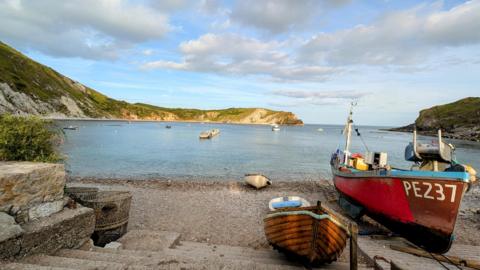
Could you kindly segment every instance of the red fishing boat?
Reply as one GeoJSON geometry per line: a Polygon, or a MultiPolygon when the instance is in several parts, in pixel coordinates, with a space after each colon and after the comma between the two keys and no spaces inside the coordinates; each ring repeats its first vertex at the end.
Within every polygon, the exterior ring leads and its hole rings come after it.
{"type": "Polygon", "coordinates": [[[438,143],[434,144],[418,143],[415,130],[412,141],[405,150],[405,158],[414,163],[410,170],[392,168],[387,162],[387,154],[381,152],[377,153],[367,152],[364,158],[361,154],[353,154],[349,152],[353,120],[351,108],[344,131],[346,138],[345,150],[338,150],[332,155],[331,164],[334,185],[340,194],[339,204],[354,218],[358,218],[365,213],[387,227],[394,232],[400,234],[413,243],[431,252],[444,253],[449,250],[453,239],[453,232],[462,197],[475,177],[475,172],[471,167],[456,163],[453,157],[454,147],[442,141],[441,130],[438,134],[438,143]]]}

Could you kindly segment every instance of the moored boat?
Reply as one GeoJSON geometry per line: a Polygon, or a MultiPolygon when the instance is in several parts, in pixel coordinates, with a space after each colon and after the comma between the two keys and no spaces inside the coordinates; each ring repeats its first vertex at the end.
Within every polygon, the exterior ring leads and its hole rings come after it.
{"type": "Polygon", "coordinates": [[[408,170],[392,168],[387,161],[387,153],[377,152],[378,153],[367,152],[365,157],[357,153],[353,154],[349,152],[353,120],[351,108],[345,129],[346,143],[344,151],[338,150],[332,155],[331,164],[334,185],[340,194],[339,204],[354,217],[359,217],[363,214],[367,214],[393,231],[403,236],[410,241],[430,252],[443,253],[449,251],[453,238],[453,233],[461,201],[472,179],[473,170],[455,161],[453,153],[454,147],[443,142],[439,131],[437,144],[422,144],[418,142],[414,131],[413,142],[408,145],[405,151],[405,159],[416,163],[408,170]]]}
{"type": "Polygon", "coordinates": [[[246,183],[258,189],[271,185],[271,180],[267,177],[261,174],[245,174],[244,178],[246,183]]]}
{"type": "Polygon", "coordinates": [[[280,131],[280,129],[279,125],[275,124],[273,124],[272,127],[272,131],[280,131]]]}
{"type": "Polygon", "coordinates": [[[74,126],[70,125],[71,126],[63,127],[64,130],[77,130],[78,128],[78,126],[74,126]]]}
{"type": "Polygon", "coordinates": [[[317,204],[318,206],[283,208],[271,212],[264,218],[264,228],[266,237],[269,243],[275,248],[287,255],[295,257],[306,263],[313,264],[330,263],[337,260],[345,247],[347,239],[349,235],[347,225],[339,218],[329,210],[317,204]]]}
{"type": "Polygon", "coordinates": [[[200,139],[210,139],[215,136],[219,134],[220,132],[220,130],[218,129],[211,129],[213,130],[205,131],[201,132],[199,136],[200,139]]]}

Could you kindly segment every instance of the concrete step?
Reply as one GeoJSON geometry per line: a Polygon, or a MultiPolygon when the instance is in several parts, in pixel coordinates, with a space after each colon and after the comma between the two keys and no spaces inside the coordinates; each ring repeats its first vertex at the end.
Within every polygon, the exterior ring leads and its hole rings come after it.
{"type": "Polygon", "coordinates": [[[181,235],[175,232],[162,231],[140,230],[132,230],[116,241],[122,243],[122,248],[129,250],[139,250],[160,251],[168,248],[173,246],[178,243],[181,235]]]}
{"type": "Polygon", "coordinates": [[[0,269],[5,270],[74,270],[73,268],[55,267],[46,266],[42,266],[34,264],[18,263],[8,263],[6,264],[0,264],[0,269]]]}
{"type": "Polygon", "coordinates": [[[55,256],[63,257],[67,258],[88,260],[92,261],[105,262],[114,262],[122,264],[128,266],[143,266],[154,267],[160,265],[165,265],[169,263],[162,258],[156,257],[149,257],[139,254],[128,254],[110,253],[90,251],[80,250],[76,250],[62,249],[55,254],[55,256]]]}
{"type": "MultiPolygon", "coordinates": [[[[168,249],[160,252],[148,251],[124,250],[117,250],[95,247],[93,251],[101,253],[116,253],[122,256],[127,256],[131,255],[138,256],[145,256],[151,260],[158,261],[160,258],[160,265],[175,265],[175,263],[184,264],[191,264],[197,266],[201,263],[207,265],[220,265],[224,264],[229,265],[243,265],[247,264],[248,267],[253,267],[253,265],[261,266],[265,268],[275,267],[283,269],[298,269],[301,265],[295,262],[287,261],[286,259],[252,258],[241,256],[230,255],[226,256],[221,253],[203,252],[191,252],[173,249],[168,249]]],[[[192,269],[199,269],[196,266],[192,269]]]]}
{"type": "Polygon", "coordinates": [[[231,255],[248,257],[275,258],[283,257],[283,255],[272,249],[268,249],[262,248],[263,249],[258,249],[236,246],[218,245],[214,244],[194,242],[188,241],[180,241],[179,244],[175,245],[174,249],[193,252],[197,251],[208,250],[221,253],[225,255],[231,255]]]}
{"type": "Polygon", "coordinates": [[[125,270],[126,266],[122,263],[112,262],[96,261],[81,259],[70,258],[64,257],[44,255],[35,255],[24,258],[21,263],[33,264],[41,266],[54,267],[60,267],[76,269],[81,270],[125,270]]]}
{"type": "Polygon", "coordinates": [[[280,265],[301,266],[299,263],[292,261],[287,260],[283,255],[274,253],[264,257],[258,256],[248,256],[241,254],[229,253],[225,253],[220,250],[202,249],[198,248],[197,249],[188,251],[175,249],[171,249],[165,250],[165,253],[171,256],[183,258],[188,258],[193,260],[210,259],[227,260],[244,261],[248,261],[260,263],[265,264],[280,265]]]}

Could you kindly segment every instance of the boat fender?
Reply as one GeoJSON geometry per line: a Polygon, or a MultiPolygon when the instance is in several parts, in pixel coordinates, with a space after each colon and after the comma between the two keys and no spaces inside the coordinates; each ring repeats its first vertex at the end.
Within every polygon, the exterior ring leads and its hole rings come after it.
{"type": "Polygon", "coordinates": [[[477,178],[476,177],[477,173],[475,169],[472,166],[468,165],[464,165],[466,170],[466,172],[468,172],[470,176],[470,180],[471,182],[475,182],[477,178]]]}

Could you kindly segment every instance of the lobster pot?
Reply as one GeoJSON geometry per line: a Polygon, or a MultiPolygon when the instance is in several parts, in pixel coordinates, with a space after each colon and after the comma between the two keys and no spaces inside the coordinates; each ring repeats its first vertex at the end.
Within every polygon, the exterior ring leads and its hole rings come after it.
{"type": "Polygon", "coordinates": [[[83,203],[83,200],[88,199],[95,199],[99,189],[95,187],[68,187],[65,189],[65,193],[74,200],[80,203],[83,203]]]}
{"type": "Polygon", "coordinates": [[[128,223],[132,195],[128,192],[114,191],[99,191],[94,195],[90,196],[84,196],[81,202],[85,207],[94,208],[96,220],[95,231],[101,231],[115,229],[120,227],[128,223]]]}

